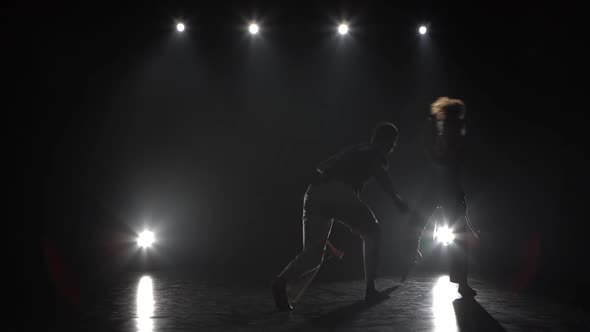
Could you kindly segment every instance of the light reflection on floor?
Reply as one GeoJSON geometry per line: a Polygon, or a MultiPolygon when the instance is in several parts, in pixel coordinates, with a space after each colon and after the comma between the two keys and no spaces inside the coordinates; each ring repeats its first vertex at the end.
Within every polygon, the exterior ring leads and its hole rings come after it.
{"type": "Polygon", "coordinates": [[[438,278],[432,290],[433,299],[432,308],[434,319],[434,331],[449,332],[458,331],[456,317],[452,302],[460,296],[457,291],[457,284],[451,283],[448,276],[445,275],[438,278]]]}
{"type": "MultiPolygon", "coordinates": [[[[359,302],[359,296],[363,294],[366,284],[364,280],[344,281],[320,281],[309,288],[296,310],[286,315],[277,311],[266,281],[253,282],[238,280],[239,276],[228,279],[213,279],[200,278],[195,274],[172,271],[150,271],[149,277],[135,273],[124,276],[93,305],[84,308],[83,316],[78,318],[64,315],[44,330],[59,331],[119,331],[132,332],[226,330],[263,331],[316,331],[345,330],[446,331],[513,331],[532,330],[541,331],[562,331],[566,325],[571,331],[590,331],[590,321],[581,309],[524,294],[513,294],[484,279],[470,278],[470,282],[480,294],[476,302],[454,301],[461,297],[456,291],[457,286],[449,282],[447,276],[425,274],[414,278],[398,288],[389,299],[375,305],[368,307],[359,302]]],[[[395,278],[382,278],[381,284],[397,285],[399,280],[395,278]]]]}
{"type": "Polygon", "coordinates": [[[155,304],[153,292],[153,282],[151,277],[147,276],[143,276],[140,280],[137,289],[136,301],[137,309],[137,328],[138,332],[153,332],[153,326],[154,304],[155,304]]]}

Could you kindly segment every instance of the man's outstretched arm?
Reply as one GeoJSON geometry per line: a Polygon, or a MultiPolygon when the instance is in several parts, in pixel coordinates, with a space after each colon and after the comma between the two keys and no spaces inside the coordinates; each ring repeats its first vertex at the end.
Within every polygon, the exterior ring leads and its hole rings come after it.
{"type": "Polygon", "coordinates": [[[388,194],[393,200],[396,205],[401,212],[405,214],[409,212],[409,207],[407,204],[396,191],[391,178],[388,172],[383,168],[375,177],[380,186],[384,192],[388,194]]]}

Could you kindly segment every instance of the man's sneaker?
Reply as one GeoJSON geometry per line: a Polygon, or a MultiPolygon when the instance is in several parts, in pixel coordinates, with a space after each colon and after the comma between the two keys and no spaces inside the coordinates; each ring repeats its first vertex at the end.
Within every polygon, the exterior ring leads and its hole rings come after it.
{"type": "Polygon", "coordinates": [[[271,287],[275,303],[277,307],[280,311],[289,311],[294,310],[289,302],[287,292],[286,285],[286,281],[283,277],[278,277],[273,280],[271,287]]]}

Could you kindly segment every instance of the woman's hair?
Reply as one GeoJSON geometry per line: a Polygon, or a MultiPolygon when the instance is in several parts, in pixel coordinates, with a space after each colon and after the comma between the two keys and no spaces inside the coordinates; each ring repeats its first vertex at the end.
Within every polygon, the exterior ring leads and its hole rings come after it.
{"type": "Polygon", "coordinates": [[[437,120],[445,120],[449,116],[456,116],[457,119],[463,120],[465,116],[465,106],[463,102],[459,99],[453,99],[446,97],[440,97],[431,104],[431,115],[437,120]]]}

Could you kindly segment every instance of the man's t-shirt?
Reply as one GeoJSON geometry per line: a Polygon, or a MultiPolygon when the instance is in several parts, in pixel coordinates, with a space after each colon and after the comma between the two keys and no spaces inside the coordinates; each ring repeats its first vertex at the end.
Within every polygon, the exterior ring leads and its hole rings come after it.
{"type": "Polygon", "coordinates": [[[364,184],[373,177],[388,176],[388,162],[386,156],[378,149],[373,144],[361,144],[346,148],[337,154],[322,162],[316,168],[322,175],[322,181],[329,182],[339,182],[351,185],[355,191],[360,192],[364,184]]]}

